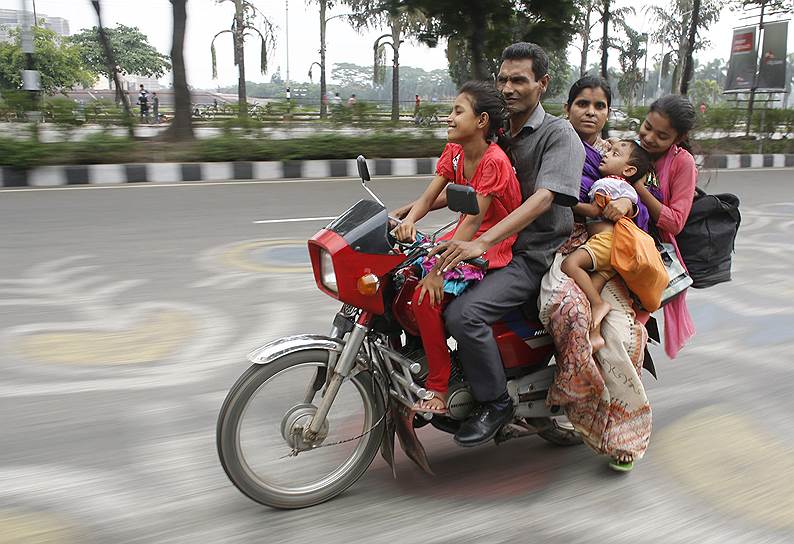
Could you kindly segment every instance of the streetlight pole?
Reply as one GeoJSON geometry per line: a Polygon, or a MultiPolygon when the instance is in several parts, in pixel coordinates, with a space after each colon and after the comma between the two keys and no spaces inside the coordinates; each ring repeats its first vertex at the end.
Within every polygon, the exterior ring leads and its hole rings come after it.
{"type": "Polygon", "coordinates": [[[26,59],[26,69],[22,71],[22,75],[23,89],[29,92],[30,102],[30,117],[35,117],[33,112],[36,105],[37,99],[40,88],[40,74],[38,70],[35,70],[34,59],[34,34],[31,26],[30,15],[27,9],[27,0],[21,0],[21,46],[26,59]]]}
{"type": "Polygon", "coordinates": [[[289,55],[289,0],[285,0],[286,10],[285,36],[286,54],[286,88],[289,89],[290,87],[289,55]]]}

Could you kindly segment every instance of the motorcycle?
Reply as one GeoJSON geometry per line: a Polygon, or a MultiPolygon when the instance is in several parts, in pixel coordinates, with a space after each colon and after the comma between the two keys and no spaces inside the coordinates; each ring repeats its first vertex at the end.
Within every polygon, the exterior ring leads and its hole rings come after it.
{"type": "MultiPolygon", "coordinates": [[[[396,220],[389,217],[385,206],[366,184],[370,179],[365,159],[359,155],[357,162],[362,185],[372,198],[361,200],[307,241],[315,281],[319,290],[343,303],[328,335],[304,334],[279,338],[252,351],[247,358],[253,363],[231,388],[222,406],[217,425],[217,447],[222,465],[231,482],[247,497],[268,506],[287,509],[306,507],[328,501],[355,483],[370,466],[379,450],[396,477],[394,458],[395,434],[407,456],[428,473],[432,473],[425,451],[414,430],[428,424],[443,432],[454,433],[477,405],[453,348],[453,364],[447,400],[448,414],[436,415],[414,411],[417,401],[431,396],[423,386],[427,366],[418,331],[410,309],[411,295],[418,282],[410,263],[430,251],[438,234],[452,227],[456,220],[412,245],[399,243],[389,232],[396,220]]],[[[553,340],[539,321],[534,303],[529,310],[511,312],[493,326],[515,410],[514,419],[497,433],[495,442],[533,435],[562,446],[580,444],[581,439],[558,407],[546,407],[545,398],[554,377],[553,340]]],[[[448,208],[457,213],[479,214],[473,188],[451,184],[447,190],[448,208]]],[[[481,259],[467,262],[486,267],[481,259]]]]}

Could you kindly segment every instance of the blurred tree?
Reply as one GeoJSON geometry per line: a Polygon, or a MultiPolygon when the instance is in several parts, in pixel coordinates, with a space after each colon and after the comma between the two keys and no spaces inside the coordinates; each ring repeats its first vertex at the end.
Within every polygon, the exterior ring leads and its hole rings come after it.
{"type": "Polygon", "coordinates": [[[693,88],[690,94],[693,104],[698,105],[702,103],[709,105],[713,105],[719,102],[722,91],[722,87],[714,80],[708,79],[696,79],[693,84],[693,88]]]}
{"type": "Polygon", "coordinates": [[[244,49],[245,38],[254,34],[258,35],[261,41],[260,60],[260,70],[263,75],[267,72],[267,57],[268,49],[272,49],[275,45],[274,30],[272,25],[265,15],[248,0],[215,0],[218,4],[229,2],[234,4],[235,12],[230,29],[218,32],[213,38],[211,45],[212,73],[213,78],[217,78],[217,62],[215,46],[215,41],[221,34],[232,33],[234,49],[234,62],[238,69],[238,108],[239,118],[247,117],[247,107],[244,49]],[[262,23],[264,32],[255,27],[259,19],[262,23]]]}
{"type": "Polygon", "coordinates": [[[643,58],[646,53],[644,36],[627,25],[623,25],[622,29],[623,39],[614,41],[619,53],[618,59],[622,72],[618,81],[618,89],[621,95],[626,102],[629,108],[633,108],[636,95],[643,78],[642,72],[639,68],[639,61],[643,58]]]}
{"type": "MultiPolygon", "coordinates": [[[[111,79],[116,90],[116,104],[122,103],[124,114],[124,122],[127,128],[129,138],[134,139],[134,132],[133,119],[129,101],[126,94],[122,92],[119,73],[121,69],[118,63],[113,44],[103,23],[100,0],[90,0],[97,16],[98,27],[94,27],[95,31],[95,35],[98,39],[101,46],[101,54],[93,57],[104,62],[104,67],[110,81],[111,79]]],[[[87,47],[89,42],[85,42],[87,47]]]]}
{"type": "Polygon", "coordinates": [[[270,82],[278,85],[283,86],[284,81],[281,74],[280,65],[276,70],[271,76],[271,78],[270,82]]]}
{"type": "MultiPolygon", "coordinates": [[[[600,71],[601,77],[606,79],[608,76],[608,60],[609,38],[609,30],[610,10],[611,4],[610,0],[603,0],[602,17],[601,16],[602,26],[601,49],[602,54],[601,57],[600,71]]],[[[606,125],[603,130],[606,138],[606,125]]]]}
{"type": "Polygon", "coordinates": [[[727,75],[727,65],[722,58],[716,58],[704,65],[699,65],[695,73],[695,80],[713,80],[722,88],[724,86],[727,75]]]}
{"type": "Polygon", "coordinates": [[[698,39],[698,31],[706,28],[717,20],[723,5],[720,0],[700,0],[697,21],[694,27],[694,39],[690,48],[689,43],[689,38],[692,31],[692,20],[694,0],[672,0],[669,7],[649,6],[646,9],[656,24],[657,30],[651,36],[656,42],[664,44],[667,50],[662,61],[662,76],[666,77],[672,64],[673,74],[671,91],[680,89],[682,70],[684,61],[688,54],[693,54],[698,50],[708,46],[710,42],[704,38],[698,39]]]}
{"type": "Polygon", "coordinates": [[[447,54],[452,78],[458,85],[469,79],[491,80],[498,70],[502,50],[507,44],[518,41],[532,41],[551,51],[566,47],[575,31],[574,26],[575,5],[574,0],[480,0],[476,2],[463,2],[457,0],[386,0],[391,4],[420,10],[427,19],[419,35],[421,42],[434,46],[442,37],[448,40],[447,54]]]}
{"type": "Polygon", "coordinates": [[[387,25],[390,31],[378,37],[375,41],[373,47],[374,56],[373,67],[373,82],[383,84],[385,74],[384,70],[386,47],[390,47],[392,51],[392,106],[391,119],[396,122],[399,118],[400,80],[400,62],[399,58],[400,46],[405,39],[418,36],[426,22],[425,17],[419,10],[401,6],[388,6],[383,4],[382,0],[344,0],[352,9],[354,14],[350,21],[359,29],[387,25]]]}
{"type": "Polygon", "coordinates": [[[728,4],[731,10],[734,11],[757,8],[763,5],[767,11],[792,11],[791,3],[790,0],[729,0],[728,4]]]}
{"type": "MultiPolygon", "coordinates": [[[[605,0],[583,0],[578,6],[575,16],[575,23],[576,32],[581,38],[581,47],[574,45],[580,52],[579,77],[583,77],[587,72],[588,54],[594,45],[602,49],[604,17],[607,13],[609,21],[613,28],[624,28],[626,24],[625,17],[636,12],[632,6],[616,8],[610,3],[607,7],[605,0]],[[599,39],[591,37],[598,24],[602,25],[602,35],[599,39]],[[608,6],[609,11],[605,11],[608,6]]],[[[612,38],[608,38],[609,47],[614,47],[612,38]]]]}
{"type": "MultiPolygon", "coordinates": [[[[68,40],[45,28],[38,26],[33,27],[35,51],[33,68],[40,71],[42,92],[52,94],[62,90],[67,90],[79,85],[90,86],[95,79],[94,74],[83,64],[79,49],[68,40]]],[[[22,84],[21,77],[22,70],[27,69],[26,56],[21,47],[21,35],[19,29],[13,29],[9,31],[10,42],[0,42],[0,90],[20,89],[22,84]]]]}
{"type": "MultiPolygon", "coordinates": [[[[115,65],[119,73],[158,78],[163,76],[171,67],[168,56],[161,54],[148,42],[148,38],[136,27],[130,27],[119,24],[114,28],[105,28],[104,31],[114,54],[115,65]]],[[[100,36],[99,27],[94,27],[89,29],[85,29],[67,39],[79,48],[81,58],[86,67],[96,75],[106,77],[109,82],[109,88],[113,90],[114,82],[113,73],[109,71],[104,48],[100,36]]]]}
{"type": "Polygon", "coordinates": [[[548,51],[549,61],[549,69],[550,79],[548,88],[544,96],[546,100],[563,96],[567,98],[567,94],[571,84],[577,79],[578,70],[568,62],[565,48],[554,51],[548,51]]]}
{"type": "Polygon", "coordinates": [[[689,83],[692,77],[693,69],[693,54],[696,35],[699,24],[700,14],[701,0],[693,0],[689,26],[687,34],[687,40],[686,53],[683,60],[683,66],[681,72],[681,79],[679,89],[679,94],[684,95],[688,94],[689,83]]]}
{"type": "Polygon", "coordinates": [[[370,68],[350,63],[334,63],[331,73],[331,78],[345,86],[366,86],[372,80],[372,72],[370,68]]]}
{"type": "Polygon", "coordinates": [[[308,0],[309,3],[316,1],[319,7],[320,23],[320,59],[319,63],[314,63],[310,66],[309,73],[309,78],[312,79],[312,68],[314,64],[319,64],[320,70],[320,117],[324,119],[327,115],[327,101],[328,97],[327,92],[326,65],[326,39],[327,35],[326,31],[328,20],[344,15],[327,16],[327,11],[333,8],[336,2],[333,0],[308,0]]]}
{"type": "Polygon", "coordinates": [[[188,0],[170,0],[172,5],[173,19],[173,32],[171,54],[173,65],[173,83],[175,103],[175,113],[174,118],[165,134],[165,138],[173,140],[192,140],[194,136],[192,125],[192,111],[190,90],[188,86],[184,58],[184,43],[187,19],[186,5],[188,0]]]}

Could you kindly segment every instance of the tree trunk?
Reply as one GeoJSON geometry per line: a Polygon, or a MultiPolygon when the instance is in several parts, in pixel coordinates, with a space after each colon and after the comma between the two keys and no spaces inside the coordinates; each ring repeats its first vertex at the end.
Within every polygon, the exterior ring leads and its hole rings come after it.
{"type": "Polygon", "coordinates": [[[693,5],[692,17],[689,29],[686,54],[684,59],[679,94],[683,95],[687,95],[688,91],[689,83],[692,77],[693,67],[693,52],[697,30],[699,23],[700,0],[694,0],[693,5]]]}
{"type": "MultiPolygon", "coordinates": [[[[608,51],[609,47],[608,42],[608,31],[610,15],[610,0],[603,0],[603,23],[602,38],[601,75],[605,81],[608,81],[608,51]]],[[[607,122],[603,127],[601,132],[604,139],[608,138],[609,134],[609,123],[607,122]]]]}
{"type": "Polygon", "coordinates": [[[118,73],[115,68],[116,67],[115,56],[102,22],[101,9],[99,0],[92,0],[92,4],[97,15],[99,38],[105,54],[108,72],[111,74],[116,88],[116,99],[122,103],[125,117],[124,121],[128,129],[128,134],[130,138],[134,138],[134,132],[133,119],[130,105],[122,91],[118,73]]]}
{"type": "Polygon", "coordinates": [[[320,81],[320,116],[322,120],[327,117],[327,99],[326,76],[326,16],[327,0],[320,0],[320,39],[321,43],[320,52],[320,66],[321,70],[320,81]]]}
{"type": "Polygon", "coordinates": [[[392,37],[393,59],[392,90],[392,103],[391,120],[395,122],[399,121],[399,113],[400,109],[399,100],[400,96],[399,83],[399,53],[401,33],[401,25],[399,16],[392,18],[392,37]]]}
{"type": "Polygon", "coordinates": [[[587,70],[587,61],[590,44],[590,18],[592,6],[592,2],[590,1],[583,6],[586,11],[586,16],[583,28],[582,29],[582,47],[580,63],[580,78],[586,74],[587,70]]]}
{"type": "MultiPolygon", "coordinates": [[[[472,70],[471,79],[486,81],[489,77],[484,60],[484,51],[483,46],[485,39],[485,25],[475,23],[470,36],[469,49],[471,52],[471,68],[472,70]]],[[[474,18],[473,21],[477,21],[482,20],[479,18],[474,18]]]]}
{"type": "Polygon", "coordinates": [[[608,30],[610,14],[610,0],[604,0],[603,9],[604,7],[602,22],[603,22],[602,41],[601,48],[602,46],[601,67],[601,75],[606,81],[608,78],[608,69],[607,65],[608,61],[608,30]]]}
{"type": "Polygon", "coordinates": [[[670,92],[674,93],[680,88],[681,82],[682,70],[687,54],[687,42],[690,25],[690,11],[684,14],[681,23],[681,37],[679,44],[677,55],[677,61],[673,73],[671,84],[670,92]]]}
{"type": "Polygon", "coordinates": [[[235,28],[233,33],[235,52],[238,68],[238,114],[241,119],[246,118],[248,113],[247,105],[244,52],[244,25],[245,23],[243,15],[243,0],[235,0],[235,28]]]}
{"type": "Polygon", "coordinates": [[[187,0],[171,0],[173,15],[173,35],[171,53],[173,72],[173,82],[175,106],[175,113],[174,118],[165,135],[166,139],[177,140],[192,140],[194,136],[192,125],[191,97],[187,82],[184,58],[184,42],[187,16],[186,11],[187,0]]]}

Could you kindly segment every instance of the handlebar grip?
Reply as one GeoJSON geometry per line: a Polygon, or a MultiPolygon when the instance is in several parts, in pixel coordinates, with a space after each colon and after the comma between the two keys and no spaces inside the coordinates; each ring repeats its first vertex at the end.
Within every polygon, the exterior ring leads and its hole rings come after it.
{"type": "Polygon", "coordinates": [[[464,262],[480,268],[485,272],[488,268],[489,261],[481,257],[477,257],[477,258],[465,260],[464,262]]]}

